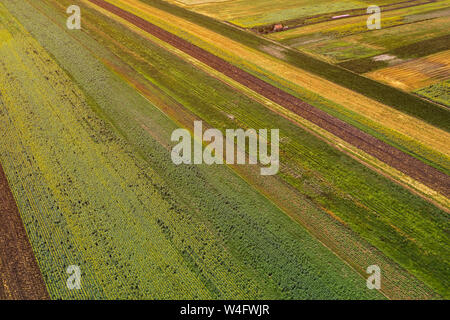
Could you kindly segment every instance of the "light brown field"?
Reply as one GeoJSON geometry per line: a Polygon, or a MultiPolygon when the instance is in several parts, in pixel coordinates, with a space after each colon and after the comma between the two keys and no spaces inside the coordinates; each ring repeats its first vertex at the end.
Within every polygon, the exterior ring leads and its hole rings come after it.
{"type": "Polygon", "coordinates": [[[367,73],[366,76],[379,81],[383,82],[406,91],[413,91],[439,82],[446,79],[450,78],[450,50],[445,51],[425,57],[409,61],[401,64],[367,73]]]}

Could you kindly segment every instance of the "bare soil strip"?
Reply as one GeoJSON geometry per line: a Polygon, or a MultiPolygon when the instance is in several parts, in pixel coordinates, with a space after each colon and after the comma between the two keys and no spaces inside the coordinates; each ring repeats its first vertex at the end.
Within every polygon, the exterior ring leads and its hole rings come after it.
{"type": "Polygon", "coordinates": [[[3,169],[0,164],[0,299],[17,300],[48,300],[49,296],[39,268],[36,261],[35,257],[17,207],[6,178],[3,169]]]}
{"type": "Polygon", "coordinates": [[[90,2],[111,12],[158,38],[177,48],[252,90],[293,112],[313,123],[398,170],[406,174],[445,196],[450,198],[450,177],[436,169],[405,153],[336,118],[317,108],[312,106],[272,85],[210,53],[171,33],[131,13],[102,0],[89,0],[90,2]]]}

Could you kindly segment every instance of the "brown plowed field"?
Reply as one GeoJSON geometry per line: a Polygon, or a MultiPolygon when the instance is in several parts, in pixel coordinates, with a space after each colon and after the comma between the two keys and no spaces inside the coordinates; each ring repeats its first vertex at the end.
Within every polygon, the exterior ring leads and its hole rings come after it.
{"type": "Polygon", "coordinates": [[[48,293],[39,268],[36,261],[17,207],[1,165],[0,166],[0,299],[17,300],[26,300],[49,299],[48,293]]]}
{"type": "Polygon", "coordinates": [[[91,2],[117,15],[145,31],[175,47],[254,91],[304,118],[389,165],[448,197],[450,193],[450,179],[447,175],[409,155],[334,117],[321,110],[314,107],[241,69],[177,36],[133,14],[102,0],[88,0],[91,2]]]}

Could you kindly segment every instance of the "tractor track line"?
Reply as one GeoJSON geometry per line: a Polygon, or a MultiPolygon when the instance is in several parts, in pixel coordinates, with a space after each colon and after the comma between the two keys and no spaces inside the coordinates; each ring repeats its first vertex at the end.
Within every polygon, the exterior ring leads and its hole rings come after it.
{"type": "Polygon", "coordinates": [[[282,106],[369,154],[381,161],[450,198],[450,177],[434,168],[382,141],[334,117],[323,111],[304,102],[300,99],[272,85],[191,43],[129,12],[102,0],[88,0],[92,3],[120,17],[152,35],[193,57],[270,100],[282,106]]]}

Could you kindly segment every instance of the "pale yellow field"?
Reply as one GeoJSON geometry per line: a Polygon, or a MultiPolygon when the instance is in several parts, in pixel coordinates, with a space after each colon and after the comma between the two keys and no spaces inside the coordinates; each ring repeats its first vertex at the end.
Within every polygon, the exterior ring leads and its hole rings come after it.
{"type": "Polygon", "coordinates": [[[436,54],[406,62],[395,66],[385,68],[368,73],[365,75],[371,78],[388,84],[406,91],[413,91],[439,82],[450,78],[450,49],[436,54]]]}
{"type": "Polygon", "coordinates": [[[450,134],[415,118],[404,114],[396,110],[336,84],[292,66],[269,55],[250,48],[188,21],[144,4],[136,0],[108,0],[108,1],[180,36],[188,39],[199,46],[205,47],[223,58],[230,60],[234,63],[264,72],[284,85],[294,89],[298,86],[337,103],[343,108],[359,114],[393,131],[393,135],[404,136],[405,141],[413,139],[425,148],[431,148],[439,153],[450,156],[450,149],[448,145],[450,134]]]}

